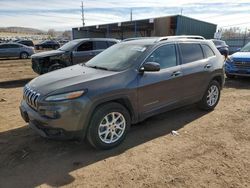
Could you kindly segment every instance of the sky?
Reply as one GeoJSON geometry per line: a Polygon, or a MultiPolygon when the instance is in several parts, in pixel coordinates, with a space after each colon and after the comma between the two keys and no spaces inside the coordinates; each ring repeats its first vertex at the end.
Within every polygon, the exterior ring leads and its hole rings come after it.
{"type": "MultiPolygon", "coordinates": [[[[142,0],[83,0],[85,13],[85,25],[96,25],[126,21],[130,20],[130,10],[133,9],[133,20],[180,14],[190,17],[217,24],[219,28],[239,27],[243,30],[246,28],[250,29],[250,0],[198,0],[142,0]]],[[[81,16],[81,0],[4,0],[0,0],[0,27],[18,26],[23,27],[30,27],[45,30],[52,28],[58,30],[69,30],[73,27],[79,27],[82,25],[81,16]]]]}

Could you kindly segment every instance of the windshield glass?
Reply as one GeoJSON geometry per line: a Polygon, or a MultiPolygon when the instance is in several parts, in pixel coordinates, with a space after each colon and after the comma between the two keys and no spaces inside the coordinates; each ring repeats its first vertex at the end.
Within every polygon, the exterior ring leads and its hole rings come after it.
{"type": "Polygon", "coordinates": [[[133,43],[121,43],[113,46],[109,48],[93,58],[85,64],[86,66],[95,68],[99,68],[114,71],[121,71],[127,69],[132,66],[135,61],[140,57],[147,48],[149,46],[145,45],[141,45],[143,44],[138,45],[133,43]]]}
{"type": "Polygon", "coordinates": [[[250,43],[249,43],[243,47],[240,51],[243,52],[250,52],[250,43]]]}
{"type": "Polygon", "coordinates": [[[78,41],[75,40],[68,42],[63,45],[63,46],[59,48],[59,50],[66,51],[70,51],[80,42],[78,41]]]}

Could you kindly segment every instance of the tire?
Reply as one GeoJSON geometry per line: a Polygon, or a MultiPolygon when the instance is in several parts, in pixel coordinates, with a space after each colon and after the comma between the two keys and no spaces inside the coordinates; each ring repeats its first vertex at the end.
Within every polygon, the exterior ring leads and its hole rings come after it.
{"type": "Polygon", "coordinates": [[[226,73],[226,77],[230,79],[236,78],[234,77],[236,76],[232,75],[226,73]]]}
{"type": "Polygon", "coordinates": [[[106,149],[104,150],[110,149],[119,145],[125,138],[129,129],[131,124],[131,120],[130,115],[127,109],[123,106],[121,104],[112,102],[113,103],[110,103],[104,104],[97,108],[94,113],[91,119],[87,134],[87,139],[90,144],[94,147],[98,149],[106,149]]]}
{"type": "Polygon", "coordinates": [[[20,59],[28,59],[29,55],[27,52],[21,52],[20,55],[20,59]]]}
{"type": "Polygon", "coordinates": [[[48,72],[54,71],[65,67],[64,65],[60,64],[56,63],[58,64],[54,64],[52,65],[48,68],[48,72]]]}
{"type": "Polygon", "coordinates": [[[211,81],[202,99],[198,104],[199,108],[203,110],[210,111],[212,111],[217,105],[220,99],[220,89],[221,91],[220,85],[216,80],[212,80],[214,81],[211,81]],[[210,98],[209,95],[209,91],[210,93],[212,89],[214,91],[212,96],[210,98]]]}

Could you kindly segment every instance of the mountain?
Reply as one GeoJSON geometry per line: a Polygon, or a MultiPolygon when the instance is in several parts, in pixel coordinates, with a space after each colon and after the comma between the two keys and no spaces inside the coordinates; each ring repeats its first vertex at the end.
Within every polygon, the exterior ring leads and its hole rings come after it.
{"type": "Polygon", "coordinates": [[[48,32],[44,31],[37,29],[32,28],[20,27],[0,27],[0,32],[16,33],[20,33],[31,34],[45,34],[48,32]]]}

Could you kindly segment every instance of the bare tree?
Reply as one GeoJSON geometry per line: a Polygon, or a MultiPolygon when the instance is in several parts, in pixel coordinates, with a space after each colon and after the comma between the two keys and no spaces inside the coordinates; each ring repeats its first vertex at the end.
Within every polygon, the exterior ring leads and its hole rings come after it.
{"type": "Polygon", "coordinates": [[[50,37],[55,37],[56,35],[56,31],[53,29],[49,29],[47,33],[50,37]]]}

